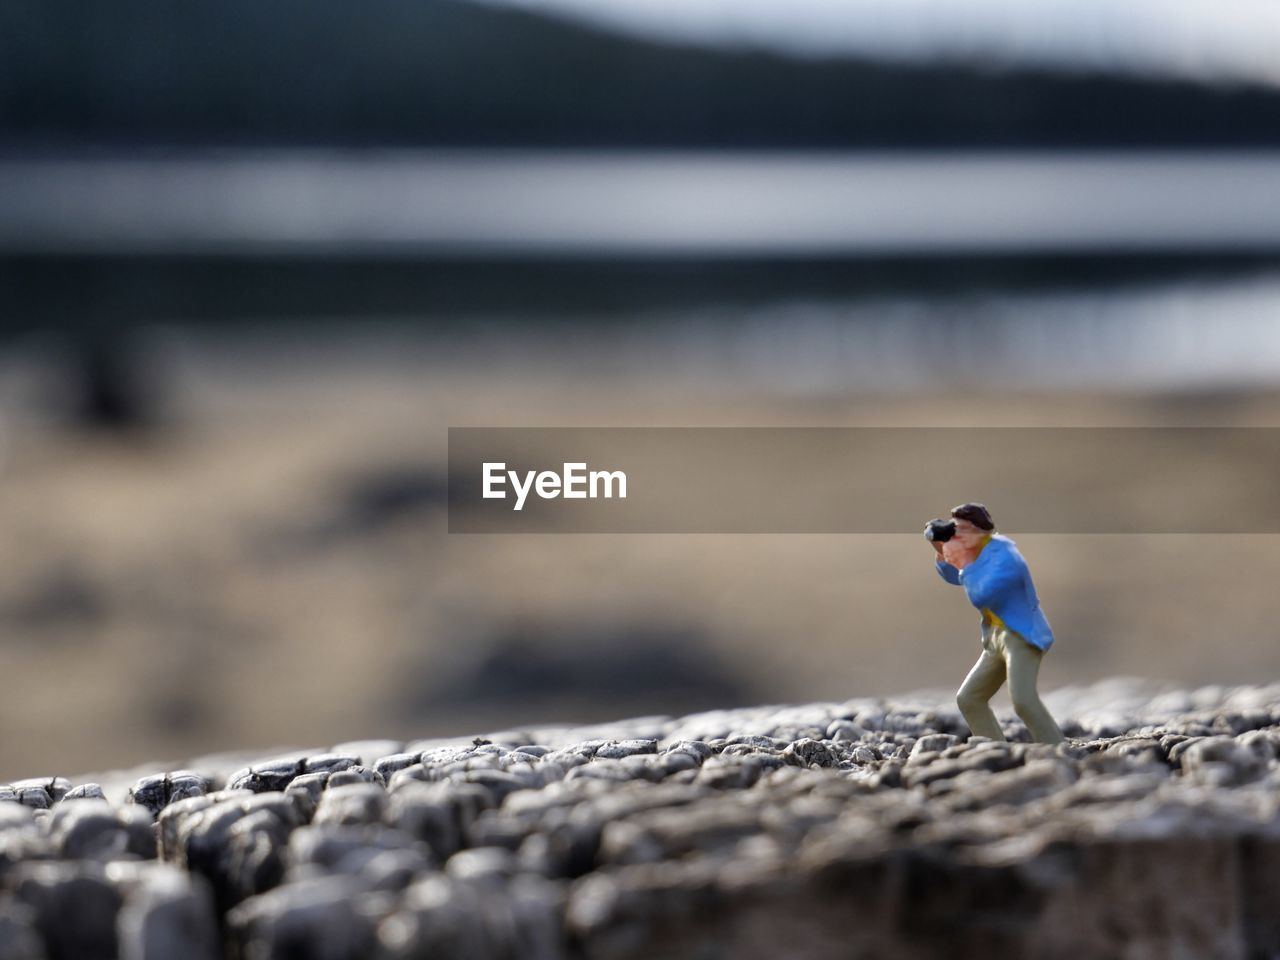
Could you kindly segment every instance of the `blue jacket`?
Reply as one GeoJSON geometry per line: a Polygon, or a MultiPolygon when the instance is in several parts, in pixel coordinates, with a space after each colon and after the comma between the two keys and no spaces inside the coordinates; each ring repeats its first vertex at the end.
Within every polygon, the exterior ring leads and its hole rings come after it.
{"type": "Polygon", "coordinates": [[[1012,539],[997,533],[992,536],[973,562],[961,570],[939,558],[935,565],[940,576],[949,583],[963,586],[970,602],[980,610],[989,609],[1009,628],[1040,649],[1048,650],[1054,639],[1050,626],[1040,607],[1038,598],[1027,564],[1012,539]]]}

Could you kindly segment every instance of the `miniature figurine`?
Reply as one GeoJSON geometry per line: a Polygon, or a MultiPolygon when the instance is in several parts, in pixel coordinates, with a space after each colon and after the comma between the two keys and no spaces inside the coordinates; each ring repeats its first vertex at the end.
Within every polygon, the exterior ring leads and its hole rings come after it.
{"type": "Polygon", "coordinates": [[[924,534],[936,550],[936,571],[947,583],[963,586],[971,603],[981,612],[981,643],[983,651],[957,693],[957,703],[973,735],[1006,740],[988,701],[1008,678],[1014,708],[1036,742],[1061,743],[1065,737],[1037,693],[1037,679],[1042,658],[1055,639],[1042,611],[1028,567],[1013,540],[997,532],[990,514],[982,503],[965,503],[951,510],[951,520],[937,519],[929,523],[924,534]]]}

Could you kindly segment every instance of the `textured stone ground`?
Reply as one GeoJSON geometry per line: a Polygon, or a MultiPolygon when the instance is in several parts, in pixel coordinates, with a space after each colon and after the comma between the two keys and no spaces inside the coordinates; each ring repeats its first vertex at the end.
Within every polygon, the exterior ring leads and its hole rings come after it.
{"type": "Polygon", "coordinates": [[[505,731],[469,741],[360,742],[241,765],[221,756],[191,762],[190,769],[23,781],[0,787],[0,958],[80,958],[531,958],[535,960],[755,957],[1272,957],[1280,945],[1280,685],[1152,694],[1139,683],[1116,682],[1056,696],[1068,744],[1031,745],[1018,721],[1007,718],[1008,744],[972,737],[944,698],[873,699],[635,719],[606,726],[505,731]]]}

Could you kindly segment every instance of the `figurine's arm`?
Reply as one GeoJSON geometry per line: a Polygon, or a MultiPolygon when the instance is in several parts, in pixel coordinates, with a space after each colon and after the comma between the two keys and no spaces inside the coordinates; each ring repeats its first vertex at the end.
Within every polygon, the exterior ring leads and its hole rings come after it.
{"type": "Polygon", "coordinates": [[[939,575],[948,583],[957,586],[961,584],[960,574],[960,570],[950,563],[938,558],[935,562],[935,567],[939,575]]]}
{"type": "Polygon", "coordinates": [[[959,569],[945,559],[943,545],[937,542],[932,542],[936,554],[935,567],[940,577],[950,584],[960,586],[959,569]]]}

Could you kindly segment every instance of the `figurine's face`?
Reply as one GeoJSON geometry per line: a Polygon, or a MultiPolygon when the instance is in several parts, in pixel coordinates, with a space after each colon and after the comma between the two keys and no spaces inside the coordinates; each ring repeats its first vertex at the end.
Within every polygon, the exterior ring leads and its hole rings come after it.
{"type": "Polygon", "coordinates": [[[984,530],[967,520],[955,518],[956,532],[952,539],[962,547],[969,550],[976,549],[982,539],[989,531],[984,530]]]}

